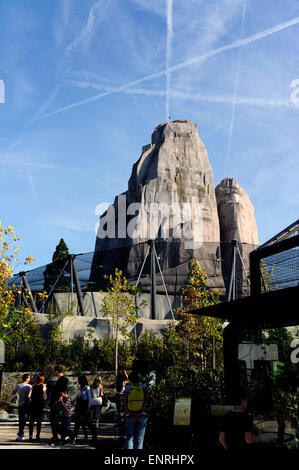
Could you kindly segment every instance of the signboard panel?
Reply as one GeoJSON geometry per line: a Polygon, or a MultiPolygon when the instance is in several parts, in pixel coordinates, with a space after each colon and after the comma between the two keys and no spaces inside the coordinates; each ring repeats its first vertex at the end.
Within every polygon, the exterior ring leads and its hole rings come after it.
{"type": "Polygon", "coordinates": [[[174,425],[185,426],[190,426],[191,412],[191,398],[178,398],[175,400],[174,415],[173,423],[174,425]]]}

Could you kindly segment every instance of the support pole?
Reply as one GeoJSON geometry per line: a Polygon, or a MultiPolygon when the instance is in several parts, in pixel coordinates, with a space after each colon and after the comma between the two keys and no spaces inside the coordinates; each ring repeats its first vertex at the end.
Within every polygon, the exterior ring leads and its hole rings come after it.
{"type": "Polygon", "coordinates": [[[98,314],[95,300],[94,296],[94,292],[92,290],[91,295],[91,296],[93,304],[94,309],[95,317],[98,317],[98,314]]]}
{"type": "Polygon", "coordinates": [[[154,240],[150,240],[150,245],[151,265],[151,291],[150,289],[151,295],[151,319],[156,319],[156,267],[155,246],[155,242],[154,240]]]}
{"type": "Polygon", "coordinates": [[[34,313],[38,313],[38,312],[34,298],[33,298],[29,283],[28,282],[25,272],[21,272],[20,275],[22,279],[25,289],[27,289],[28,294],[30,298],[31,303],[34,313]]]}
{"type": "Polygon", "coordinates": [[[231,253],[231,262],[229,276],[229,280],[227,290],[226,301],[230,301],[235,299],[235,291],[236,271],[236,258],[237,244],[237,240],[232,240],[231,243],[232,250],[231,253]]]}
{"type": "Polygon", "coordinates": [[[235,398],[237,397],[241,390],[238,356],[238,345],[243,341],[246,329],[242,327],[231,322],[224,328],[223,333],[223,342],[224,364],[224,376],[226,396],[228,401],[228,404],[232,404],[235,398]]]}
{"type": "Polygon", "coordinates": [[[257,253],[251,251],[250,256],[250,278],[251,292],[251,296],[260,295],[261,293],[261,277],[260,262],[261,262],[260,258],[257,253]]]}
{"type": "Polygon", "coordinates": [[[165,292],[169,306],[171,313],[173,321],[174,319],[174,315],[170,300],[168,294],[167,289],[164,278],[159,261],[155,247],[154,245],[154,247],[155,257],[157,262],[160,274],[163,284],[165,292]]]}
{"type": "Polygon", "coordinates": [[[85,316],[85,311],[83,301],[83,297],[82,293],[79,279],[75,261],[75,255],[71,254],[70,257],[71,263],[71,267],[73,274],[76,291],[77,295],[78,303],[81,315],[81,316],[85,316]]]}

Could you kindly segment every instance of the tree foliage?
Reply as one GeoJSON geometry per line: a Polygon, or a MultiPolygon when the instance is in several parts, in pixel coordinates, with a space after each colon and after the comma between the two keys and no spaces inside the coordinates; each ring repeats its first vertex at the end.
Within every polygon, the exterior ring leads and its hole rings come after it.
{"type": "Polygon", "coordinates": [[[136,287],[132,287],[123,275],[122,271],[116,268],[114,274],[109,276],[105,275],[104,277],[109,280],[109,285],[103,299],[102,310],[105,317],[109,317],[114,330],[115,346],[115,374],[117,374],[118,366],[118,353],[119,333],[128,338],[129,335],[128,328],[135,326],[136,323],[139,316],[138,312],[142,304],[137,307],[137,298],[140,294],[140,290],[136,287]]]}
{"type": "Polygon", "coordinates": [[[208,279],[204,269],[200,264],[198,260],[193,260],[186,287],[182,290],[182,308],[176,310],[176,314],[179,320],[177,325],[171,328],[168,337],[175,354],[182,360],[187,368],[196,365],[202,369],[209,367],[215,368],[216,364],[216,357],[219,361],[222,350],[222,322],[218,319],[209,317],[202,315],[195,315],[189,312],[195,309],[207,307],[219,303],[219,291],[210,289],[207,285],[208,279]]]}
{"type": "MultiPolygon", "coordinates": [[[[15,310],[15,304],[16,296],[22,294],[13,283],[10,287],[9,282],[12,278],[15,265],[18,260],[17,256],[19,249],[17,243],[20,239],[16,234],[13,227],[9,225],[5,228],[2,227],[0,222],[0,337],[4,342],[8,341],[10,336],[15,331],[18,320],[15,319],[23,313],[28,314],[29,309],[20,308],[15,310]]],[[[28,256],[22,264],[27,265],[29,264],[35,259],[31,256],[28,256]]]]}
{"type": "Polygon", "coordinates": [[[55,286],[55,291],[62,292],[68,292],[70,289],[70,263],[66,265],[66,263],[69,257],[69,251],[67,246],[64,240],[60,238],[60,241],[55,250],[52,257],[52,263],[47,265],[44,274],[44,285],[45,291],[49,294],[55,286]]]}

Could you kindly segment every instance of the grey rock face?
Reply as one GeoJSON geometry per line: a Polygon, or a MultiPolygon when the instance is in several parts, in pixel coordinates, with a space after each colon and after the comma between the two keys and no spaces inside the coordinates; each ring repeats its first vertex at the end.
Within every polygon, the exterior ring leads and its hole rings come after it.
{"type": "MultiPolygon", "coordinates": [[[[249,275],[249,253],[258,246],[258,233],[253,206],[246,191],[240,186],[234,178],[224,178],[215,189],[220,227],[220,231],[221,241],[229,243],[233,240],[239,241],[236,263],[236,269],[238,273],[238,277],[236,289],[239,296],[249,294],[249,285],[248,281],[249,275]]],[[[222,266],[223,275],[226,280],[230,263],[231,250],[228,245],[227,248],[222,250],[222,257],[223,261],[222,266]]]]}
{"type": "Polygon", "coordinates": [[[242,243],[247,243],[253,245],[258,245],[258,233],[253,206],[246,191],[240,186],[234,178],[224,178],[215,190],[216,195],[219,219],[220,225],[221,241],[230,241],[235,239],[242,243]]]}
{"type": "MultiPolygon", "coordinates": [[[[132,172],[128,185],[128,190],[120,196],[126,198],[125,210],[133,203],[140,203],[144,209],[138,215],[136,226],[138,230],[130,237],[126,234],[124,238],[119,238],[120,234],[123,236],[122,214],[120,210],[120,197],[115,198],[112,210],[101,215],[90,280],[92,288],[103,288],[102,273],[110,274],[111,270],[105,271],[105,267],[119,266],[129,278],[137,277],[148,248],[147,241],[151,238],[157,238],[156,247],[168,290],[170,294],[177,294],[186,280],[193,258],[203,259],[206,270],[215,274],[209,281],[212,286],[223,287],[220,265],[216,261],[219,257],[219,246],[220,234],[214,185],[213,174],[206,150],[198,134],[197,127],[192,121],[184,120],[159,125],[153,131],[151,144],[144,147],[140,158],[133,166],[132,172]],[[186,227],[185,220],[182,225],[170,210],[168,221],[169,237],[161,236],[165,227],[163,217],[159,220],[156,233],[152,233],[153,224],[149,214],[153,203],[165,204],[166,207],[176,207],[181,215],[188,204],[193,207],[201,205],[199,218],[193,210],[187,222],[192,229],[192,236],[178,238],[179,231],[186,227]],[[115,220],[115,234],[117,238],[100,238],[100,234],[108,225],[112,215],[115,220]],[[199,240],[203,242],[202,246],[190,243],[199,240]],[[142,226],[148,230],[140,230],[142,226]]],[[[145,293],[149,288],[149,279],[141,278],[141,285],[145,293]]],[[[161,279],[157,278],[158,292],[164,293],[161,279]]],[[[127,216],[126,227],[136,215],[132,214],[127,216]]],[[[145,265],[145,272],[149,273],[149,266],[145,265]]]]}
{"type": "MultiPolygon", "coordinates": [[[[208,274],[208,285],[213,288],[218,288],[223,292],[228,279],[231,253],[231,240],[236,239],[243,244],[239,246],[240,257],[237,268],[239,277],[237,289],[240,294],[248,293],[244,285],[248,285],[249,266],[248,255],[258,244],[258,236],[253,207],[245,190],[232,178],[226,178],[214,189],[213,173],[206,150],[198,134],[197,126],[189,119],[158,125],[152,135],[151,144],[144,146],[140,157],[133,167],[126,192],[116,197],[113,205],[101,216],[90,278],[90,290],[97,290],[105,288],[104,274],[111,274],[117,265],[129,279],[137,279],[148,248],[148,240],[155,238],[156,246],[168,293],[176,298],[186,282],[193,258],[197,258],[208,274]],[[192,210],[187,221],[182,216],[179,221],[172,210],[168,213],[167,225],[169,236],[165,237],[165,218],[163,212],[158,219],[158,224],[154,225],[150,212],[154,203],[163,204],[168,208],[174,208],[182,215],[186,205],[200,207],[200,216],[192,210]],[[192,233],[191,238],[180,236],[188,223],[192,233]],[[104,238],[108,227],[112,226],[113,238],[104,238]],[[142,209],[130,210],[136,202],[142,209]],[[134,230],[128,235],[127,230],[133,223],[134,230]],[[189,243],[199,241],[203,244],[189,243]]],[[[148,260],[145,264],[143,273],[148,276],[141,277],[140,286],[145,294],[150,292],[150,264],[148,260]]],[[[162,281],[157,268],[157,293],[164,294],[162,281]]],[[[164,319],[166,314],[161,312],[157,318],[164,319]]],[[[142,312],[142,317],[149,318],[146,313],[142,312]]]]}
{"type": "Polygon", "coordinates": [[[203,204],[203,215],[204,219],[203,232],[203,242],[214,242],[219,240],[219,224],[217,216],[217,206],[214,191],[214,185],[213,174],[206,150],[198,134],[197,125],[187,120],[163,124],[156,127],[152,136],[152,144],[144,147],[140,159],[134,164],[131,177],[128,186],[128,203],[141,202],[147,209],[150,203],[164,203],[168,204],[199,203],[203,204]]]}

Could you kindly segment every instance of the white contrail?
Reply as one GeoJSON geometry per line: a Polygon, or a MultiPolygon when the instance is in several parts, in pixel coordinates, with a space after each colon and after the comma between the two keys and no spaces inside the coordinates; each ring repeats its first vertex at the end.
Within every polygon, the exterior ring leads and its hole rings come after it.
{"type": "Polygon", "coordinates": [[[47,99],[40,107],[38,111],[36,113],[30,120],[27,125],[30,126],[36,121],[40,119],[40,118],[43,114],[49,107],[55,99],[57,96],[58,92],[61,87],[61,85],[57,85],[53,91],[47,99]]]}
{"type": "MultiPolygon", "coordinates": [[[[236,76],[235,81],[233,98],[232,113],[229,131],[228,141],[228,145],[226,159],[226,164],[228,163],[231,151],[232,137],[233,130],[235,118],[236,102],[239,85],[240,74],[241,56],[241,50],[239,47],[238,52],[238,56],[236,76]]],[[[244,32],[245,19],[247,3],[247,0],[244,0],[242,12],[241,31],[241,37],[243,36],[244,32]]]]}
{"type": "MultiPolygon", "coordinates": [[[[196,57],[183,62],[169,68],[169,72],[173,72],[191,65],[197,62],[201,62],[211,57],[223,52],[240,47],[242,47],[283,30],[299,23],[299,16],[289,21],[280,24],[256,34],[250,36],[246,38],[218,48],[196,57]]],[[[94,102],[112,93],[113,92],[105,92],[81,101],[70,104],[50,113],[44,115],[39,119],[43,119],[73,108],[80,106],[87,103],[94,102]]],[[[135,85],[158,78],[164,75],[168,72],[164,70],[159,72],[154,73],[121,86],[122,87],[115,88],[114,92],[121,92],[135,85]]]]}
{"type": "Polygon", "coordinates": [[[94,102],[112,93],[122,92],[131,87],[140,83],[160,77],[167,74],[165,70],[161,72],[157,72],[137,80],[133,81],[129,83],[113,89],[113,91],[107,91],[81,101],[66,106],[50,113],[44,115],[39,119],[44,119],[62,112],[82,105],[87,103],[94,102]]]}
{"type": "Polygon", "coordinates": [[[28,171],[28,182],[31,190],[31,194],[33,199],[36,199],[36,195],[34,183],[33,175],[31,171],[28,171]]]}
{"type": "Polygon", "coordinates": [[[166,120],[168,120],[170,113],[169,107],[170,89],[170,73],[169,69],[171,61],[172,55],[172,37],[173,35],[172,18],[173,0],[166,0],[167,14],[167,33],[166,56],[166,120]]]}
{"type": "MultiPolygon", "coordinates": [[[[282,107],[295,108],[299,109],[299,107],[292,103],[289,99],[277,100],[268,100],[257,98],[250,98],[237,96],[233,97],[230,95],[204,95],[197,93],[188,93],[184,91],[176,90],[172,88],[169,93],[172,98],[196,101],[219,104],[225,104],[232,105],[234,101],[236,105],[245,105],[261,107],[282,107]]],[[[71,80],[67,80],[63,83],[69,84],[83,88],[89,88],[100,89],[104,92],[113,93],[118,91],[118,88],[115,88],[104,85],[100,85],[92,82],[71,80]]],[[[167,92],[163,89],[157,90],[152,89],[136,88],[131,87],[122,91],[126,94],[134,94],[148,96],[156,96],[165,97],[167,92]]]]}
{"type": "Polygon", "coordinates": [[[92,6],[89,11],[89,13],[87,21],[80,33],[66,48],[64,54],[66,58],[67,58],[79,49],[85,48],[90,40],[91,36],[93,33],[95,24],[97,17],[103,10],[103,3],[100,1],[96,1],[92,6]]]}

